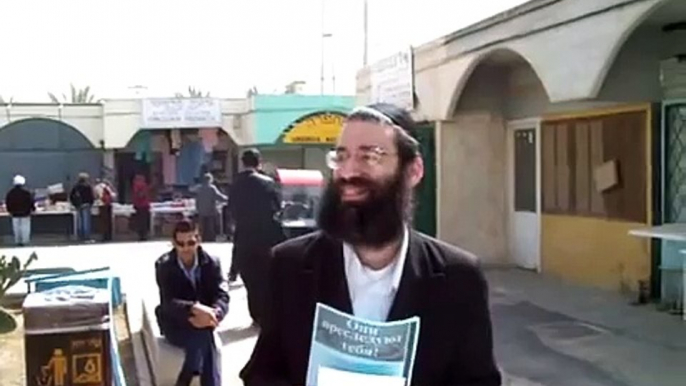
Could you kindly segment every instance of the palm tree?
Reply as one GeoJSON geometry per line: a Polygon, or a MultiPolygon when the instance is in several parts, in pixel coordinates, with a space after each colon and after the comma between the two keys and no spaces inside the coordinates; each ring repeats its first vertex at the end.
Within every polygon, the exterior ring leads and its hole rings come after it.
{"type": "MultiPolygon", "coordinates": [[[[193,86],[189,86],[188,89],[188,97],[193,98],[206,98],[210,97],[210,92],[204,93],[199,89],[194,88],[193,86]]],[[[178,91],[175,95],[176,98],[182,98],[187,97],[182,93],[178,93],[178,91]]]]}
{"type": "Polygon", "coordinates": [[[12,104],[14,101],[14,97],[10,97],[10,99],[6,101],[1,95],[0,98],[0,104],[12,104]]]}
{"type": "Polygon", "coordinates": [[[70,84],[71,95],[69,99],[65,94],[62,94],[62,101],[53,93],[49,92],[48,95],[52,103],[58,104],[63,103],[75,103],[82,104],[97,103],[94,95],[90,91],[90,86],[86,86],[86,87],[82,89],[78,89],[72,84],[70,84]]]}
{"type": "Polygon", "coordinates": [[[248,98],[258,94],[259,93],[256,86],[254,86],[247,90],[246,95],[248,98]]]}

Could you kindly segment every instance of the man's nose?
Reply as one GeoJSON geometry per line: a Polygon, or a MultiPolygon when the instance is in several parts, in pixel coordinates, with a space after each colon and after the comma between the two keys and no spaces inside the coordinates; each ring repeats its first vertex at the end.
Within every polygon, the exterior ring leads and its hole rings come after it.
{"type": "Polygon", "coordinates": [[[355,177],[357,177],[361,174],[361,170],[359,162],[353,157],[351,157],[341,162],[336,170],[336,173],[339,178],[348,179],[355,177]]]}

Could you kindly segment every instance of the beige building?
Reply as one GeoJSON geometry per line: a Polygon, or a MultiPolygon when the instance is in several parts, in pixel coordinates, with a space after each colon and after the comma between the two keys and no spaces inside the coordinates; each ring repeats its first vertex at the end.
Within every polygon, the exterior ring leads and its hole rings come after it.
{"type": "MultiPolygon", "coordinates": [[[[170,132],[178,132],[178,146],[182,148],[187,129],[194,125],[178,121],[185,114],[196,114],[200,131],[211,131],[216,138],[212,146],[223,154],[221,169],[228,171],[234,168],[235,156],[239,145],[252,141],[252,128],[245,118],[249,110],[249,99],[222,100],[215,99],[201,100],[186,99],[184,103],[196,105],[182,108],[178,98],[148,100],[142,99],[108,100],[95,104],[0,104],[0,189],[7,190],[14,174],[24,174],[32,187],[44,187],[50,184],[65,183],[69,186],[80,171],[86,171],[95,176],[103,175],[102,170],[110,170],[110,178],[117,177],[117,159],[134,159],[146,152],[150,153],[146,173],[157,168],[160,174],[174,151],[170,132]],[[146,115],[144,107],[145,103],[158,106],[146,115]],[[155,125],[148,124],[147,119],[152,119],[155,125]],[[206,119],[199,116],[212,117],[206,119]]],[[[167,175],[176,173],[166,170],[167,175]]]]}
{"type": "MultiPolygon", "coordinates": [[[[618,290],[636,290],[639,280],[648,280],[656,269],[649,241],[628,237],[628,230],[658,222],[660,165],[653,162],[660,157],[660,105],[667,99],[686,98],[686,78],[683,71],[686,54],[686,0],[533,0],[516,8],[413,49],[415,112],[417,120],[433,123],[436,145],[438,237],[477,253],[486,264],[511,264],[544,272],[573,281],[618,290]]],[[[369,67],[358,72],[357,87],[358,102],[365,103],[374,100],[374,75],[369,67]]]]}

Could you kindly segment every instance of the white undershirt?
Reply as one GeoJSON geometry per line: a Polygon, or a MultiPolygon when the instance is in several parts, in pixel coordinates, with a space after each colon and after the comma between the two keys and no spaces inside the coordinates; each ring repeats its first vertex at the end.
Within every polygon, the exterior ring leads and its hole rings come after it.
{"type": "Polygon", "coordinates": [[[408,230],[406,226],[403,235],[403,240],[397,256],[391,264],[379,270],[374,270],[363,265],[353,247],[347,243],[343,243],[343,252],[346,276],[354,315],[358,317],[374,321],[386,321],[400,283],[408,249],[408,230]]]}

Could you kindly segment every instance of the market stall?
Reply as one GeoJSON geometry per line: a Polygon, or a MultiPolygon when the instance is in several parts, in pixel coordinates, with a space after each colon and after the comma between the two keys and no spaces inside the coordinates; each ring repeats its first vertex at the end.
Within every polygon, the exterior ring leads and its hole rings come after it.
{"type": "MultiPolygon", "coordinates": [[[[168,201],[151,203],[150,214],[150,237],[171,237],[174,226],[178,221],[185,218],[192,219],[196,217],[196,210],[195,199],[178,199],[168,201]]],[[[115,238],[122,235],[130,232],[130,222],[135,210],[131,204],[113,204],[113,218],[115,238]]],[[[219,221],[219,235],[224,234],[224,226],[223,221],[219,221]]],[[[225,204],[219,204],[216,209],[220,215],[225,204]]]]}
{"type": "MultiPolygon", "coordinates": [[[[71,205],[67,200],[67,196],[63,184],[60,183],[33,190],[34,198],[36,209],[32,216],[31,229],[32,237],[54,237],[60,239],[70,239],[75,236],[76,230],[76,214],[72,209],[71,205]]],[[[8,213],[4,202],[0,202],[0,239],[10,239],[13,234],[11,217],[8,213]]]]}
{"type": "MultiPolygon", "coordinates": [[[[76,239],[76,228],[77,214],[71,204],[65,201],[52,202],[38,199],[36,203],[36,210],[32,216],[32,238],[53,238],[57,241],[72,240],[76,239]]],[[[177,199],[168,201],[152,203],[150,211],[150,237],[170,237],[173,231],[174,224],[183,218],[194,218],[196,214],[195,199],[177,199]]],[[[131,204],[112,203],[112,225],[114,240],[131,240],[136,238],[130,223],[135,210],[131,204]]],[[[4,203],[0,203],[0,242],[11,243],[13,231],[11,218],[5,207],[4,203]]],[[[92,210],[92,235],[96,236],[99,232],[99,208],[95,205],[92,210]]],[[[224,233],[224,223],[220,221],[219,235],[224,233]]],[[[216,209],[221,214],[224,204],[219,204],[216,209]]]]}
{"type": "Polygon", "coordinates": [[[282,214],[281,218],[284,229],[288,238],[296,237],[305,234],[309,233],[316,229],[316,213],[318,209],[324,183],[324,177],[320,170],[316,170],[277,169],[276,173],[276,177],[281,189],[282,199],[282,214]]]}

